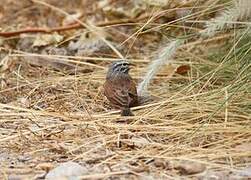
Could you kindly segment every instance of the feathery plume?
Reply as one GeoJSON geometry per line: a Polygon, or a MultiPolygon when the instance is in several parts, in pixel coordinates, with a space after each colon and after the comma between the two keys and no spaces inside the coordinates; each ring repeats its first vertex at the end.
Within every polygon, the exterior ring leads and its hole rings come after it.
{"type": "Polygon", "coordinates": [[[180,45],[182,42],[182,40],[175,40],[171,42],[166,46],[166,47],[162,49],[157,58],[157,59],[152,62],[148,67],[147,73],[146,74],[143,79],[143,81],[139,83],[137,90],[139,96],[147,96],[147,94],[148,86],[151,80],[160,69],[163,65],[170,63],[171,59],[171,58],[175,53],[177,49],[180,45]]]}
{"type": "Polygon", "coordinates": [[[247,19],[251,17],[251,0],[233,0],[233,5],[221,13],[220,16],[217,17],[207,23],[206,24],[206,29],[202,31],[201,32],[202,36],[210,37],[214,36],[217,32],[223,30],[223,28],[227,27],[228,28],[232,27],[233,23],[231,22],[235,22],[239,20],[243,20],[247,19]]]}

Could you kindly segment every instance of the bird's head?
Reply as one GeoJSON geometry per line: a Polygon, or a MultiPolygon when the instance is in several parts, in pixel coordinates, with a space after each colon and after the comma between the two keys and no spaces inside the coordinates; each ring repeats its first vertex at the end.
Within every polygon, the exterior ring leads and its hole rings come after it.
{"type": "Polygon", "coordinates": [[[108,70],[107,77],[108,78],[114,77],[120,75],[124,75],[129,73],[130,67],[132,64],[125,60],[118,60],[120,61],[116,61],[111,64],[108,70]]]}

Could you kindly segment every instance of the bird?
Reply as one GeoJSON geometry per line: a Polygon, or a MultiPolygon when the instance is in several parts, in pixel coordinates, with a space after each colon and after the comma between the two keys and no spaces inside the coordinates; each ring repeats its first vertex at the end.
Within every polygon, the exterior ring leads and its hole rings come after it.
{"type": "Polygon", "coordinates": [[[137,90],[136,85],[132,78],[129,74],[129,70],[131,69],[132,64],[125,60],[119,60],[114,62],[109,66],[106,77],[106,80],[103,86],[104,90],[104,94],[110,103],[111,106],[116,109],[120,109],[121,111],[121,116],[133,116],[133,114],[130,109],[132,107],[137,106],[139,102],[138,99],[137,90]]]}

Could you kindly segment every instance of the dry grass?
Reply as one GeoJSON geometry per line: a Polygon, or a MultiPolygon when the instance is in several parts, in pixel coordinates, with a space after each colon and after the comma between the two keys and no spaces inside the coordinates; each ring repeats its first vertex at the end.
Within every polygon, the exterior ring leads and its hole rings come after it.
{"type": "MultiPolygon", "coordinates": [[[[120,117],[118,112],[110,109],[102,93],[102,89],[107,65],[116,58],[112,56],[98,57],[83,56],[79,57],[57,56],[50,55],[46,57],[57,62],[64,61],[77,65],[79,69],[89,70],[89,72],[77,70],[71,74],[50,68],[30,65],[22,57],[34,57],[43,55],[21,51],[12,51],[11,57],[19,60],[13,70],[8,76],[8,86],[0,91],[0,160],[1,168],[0,173],[4,178],[9,174],[20,174],[27,178],[31,177],[42,172],[36,166],[46,161],[55,164],[71,160],[78,162],[86,166],[95,173],[101,173],[100,177],[88,176],[83,178],[98,178],[114,176],[136,178],[148,176],[174,179],[180,176],[178,170],[166,167],[160,167],[155,164],[155,160],[172,163],[177,163],[182,160],[205,164],[207,168],[217,171],[234,171],[251,165],[251,153],[250,149],[251,141],[250,111],[251,105],[250,86],[250,51],[247,32],[241,36],[233,30],[224,34],[219,34],[204,40],[195,37],[189,38],[185,44],[177,51],[173,64],[188,64],[192,69],[186,74],[169,77],[165,68],[155,76],[149,87],[149,91],[156,99],[133,109],[135,116],[131,117],[120,117]],[[224,43],[228,43],[227,47],[223,47],[224,43]]],[[[148,62],[152,60],[149,49],[161,42],[147,45],[149,35],[139,31],[134,38],[145,39],[146,50],[141,53],[137,52],[137,47],[131,51],[129,57],[136,65],[131,74],[137,82],[144,76],[148,62]],[[136,37],[141,35],[145,38],[136,37]]],[[[203,3],[201,9],[194,12],[194,19],[217,10],[217,5],[210,10],[203,8],[203,3]]],[[[153,24],[151,28],[167,27],[178,33],[188,33],[182,28],[169,27],[168,23],[159,25],[153,24]]],[[[173,24],[181,25],[178,18],[173,24]]],[[[166,29],[166,33],[173,33],[166,29]]]]}

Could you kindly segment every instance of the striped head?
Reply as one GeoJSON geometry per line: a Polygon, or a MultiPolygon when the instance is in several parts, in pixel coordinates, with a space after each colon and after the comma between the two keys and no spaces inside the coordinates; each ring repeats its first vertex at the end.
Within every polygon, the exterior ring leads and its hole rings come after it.
{"type": "Polygon", "coordinates": [[[108,70],[106,78],[108,79],[111,78],[115,77],[119,75],[128,75],[128,73],[130,69],[130,65],[131,65],[128,61],[124,60],[118,60],[120,61],[116,61],[111,64],[108,70]]]}

